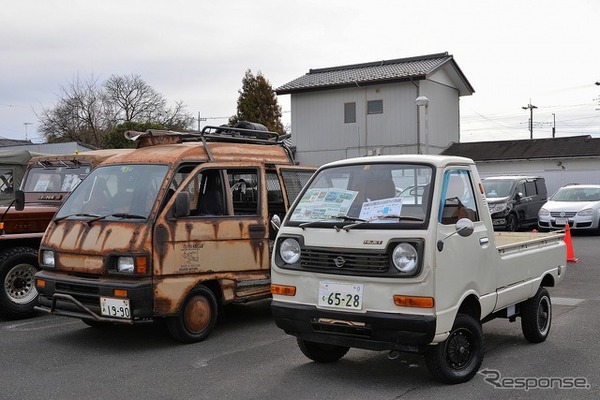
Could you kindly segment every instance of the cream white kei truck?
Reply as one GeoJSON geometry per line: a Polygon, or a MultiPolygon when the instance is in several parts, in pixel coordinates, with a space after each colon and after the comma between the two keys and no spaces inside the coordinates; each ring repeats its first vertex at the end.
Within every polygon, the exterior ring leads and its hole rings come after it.
{"type": "Polygon", "coordinates": [[[301,351],[315,362],[333,362],[344,356],[350,347],[390,351],[391,358],[401,352],[418,352],[424,354],[429,372],[439,381],[452,384],[469,381],[482,365],[485,348],[481,324],[498,317],[514,321],[520,316],[523,335],[529,342],[543,342],[549,334],[552,315],[551,299],[547,288],[559,283],[566,271],[566,249],[562,232],[541,233],[529,232],[494,232],[483,188],[474,161],[460,157],[416,155],[399,155],[347,159],[322,166],[304,188],[279,228],[272,259],[272,309],[275,323],[287,333],[296,336],[301,351]]]}

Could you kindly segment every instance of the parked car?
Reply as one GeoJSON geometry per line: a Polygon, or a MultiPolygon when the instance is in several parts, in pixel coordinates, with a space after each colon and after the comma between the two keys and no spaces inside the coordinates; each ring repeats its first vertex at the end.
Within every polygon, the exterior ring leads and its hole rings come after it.
{"type": "Polygon", "coordinates": [[[516,231],[523,227],[530,226],[535,226],[537,222],[538,212],[542,206],[547,200],[547,191],[544,178],[537,176],[497,176],[482,179],[489,210],[492,217],[493,225],[495,230],[501,230],[516,231]]]}
{"type": "Polygon", "coordinates": [[[543,206],[540,210],[538,216],[538,226],[542,229],[563,229],[568,222],[571,229],[584,230],[593,230],[600,231],[600,185],[582,185],[572,184],[561,187],[543,206]]]}
{"type": "Polygon", "coordinates": [[[426,197],[427,195],[425,188],[429,185],[420,185],[416,186],[410,186],[401,191],[397,197],[401,197],[403,201],[403,204],[422,204],[422,199],[425,192],[426,197]]]}

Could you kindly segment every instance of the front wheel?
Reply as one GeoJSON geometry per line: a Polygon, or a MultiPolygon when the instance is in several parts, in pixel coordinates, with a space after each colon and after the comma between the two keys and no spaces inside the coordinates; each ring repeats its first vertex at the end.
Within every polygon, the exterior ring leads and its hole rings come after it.
{"type": "Polygon", "coordinates": [[[550,331],[552,315],[552,307],[549,293],[545,287],[540,287],[536,293],[535,296],[523,302],[521,308],[521,324],[523,335],[529,342],[538,343],[545,341],[550,331]]]}
{"type": "Polygon", "coordinates": [[[343,357],[349,350],[349,347],[317,343],[298,338],[297,341],[299,347],[303,354],[310,359],[316,362],[323,363],[328,363],[337,361],[343,357]]]}
{"type": "Polygon", "coordinates": [[[172,337],[177,340],[184,343],[193,343],[202,341],[206,339],[212,331],[216,323],[218,311],[218,307],[216,298],[212,291],[205,286],[201,285],[192,290],[181,307],[177,316],[166,319],[168,331],[172,337]]]}
{"type": "Polygon", "coordinates": [[[443,383],[452,384],[462,383],[470,380],[478,372],[483,360],[485,343],[480,323],[470,316],[465,314],[458,314],[448,338],[431,349],[425,354],[426,364],[432,376],[439,381],[443,383]]]}
{"type": "Polygon", "coordinates": [[[35,280],[34,276],[38,269],[37,256],[37,251],[29,247],[19,247],[8,249],[0,253],[0,316],[9,319],[18,319],[30,317],[34,314],[34,307],[37,303],[38,292],[35,287],[35,280]]]}
{"type": "Polygon", "coordinates": [[[518,227],[518,223],[517,218],[514,214],[509,214],[506,221],[506,229],[511,232],[513,232],[517,231],[518,227]]]}

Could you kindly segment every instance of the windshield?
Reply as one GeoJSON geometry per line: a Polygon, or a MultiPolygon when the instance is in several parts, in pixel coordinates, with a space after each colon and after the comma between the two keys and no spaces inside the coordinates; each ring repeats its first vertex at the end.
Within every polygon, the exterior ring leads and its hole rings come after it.
{"type": "Polygon", "coordinates": [[[155,203],[160,188],[165,178],[168,169],[167,165],[155,165],[133,164],[131,165],[113,165],[99,167],[90,173],[73,192],[56,214],[55,219],[66,218],[71,216],[84,217],[103,217],[115,214],[115,217],[122,218],[133,216],[138,219],[148,217],[155,203]]]}
{"type": "Polygon", "coordinates": [[[587,202],[600,201],[600,188],[580,187],[563,187],[558,190],[554,195],[551,200],[555,201],[576,202],[587,202]]]}
{"type": "Polygon", "coordinates": [[[375,164],[343,166],[324,169],[317,173],[290,214],[289,222],[300,225],[308,223],[358,223],[411,223],[414,228],[414,223],[425,223],[429,212],[430,203],[429,188],[432,176],[431,166],[412,164],[375,164]]]}
{"type": "Polygon", "coordinates": [[[84,177],[88,175],[91,169],[91,165],[78,165],[74,166],[49,166],[51,167],[37,166],[31,167],[23,184],[23,192],[70,192],[82,181],[84,177]]]}
{"type": "Polygon", "coordinates": [[[485,194],[487,198],[497,198],[510,197],[513,185],[513,181],[503,180],[497,180],[485,179],[481,181],[485,190],[485,194]]]}

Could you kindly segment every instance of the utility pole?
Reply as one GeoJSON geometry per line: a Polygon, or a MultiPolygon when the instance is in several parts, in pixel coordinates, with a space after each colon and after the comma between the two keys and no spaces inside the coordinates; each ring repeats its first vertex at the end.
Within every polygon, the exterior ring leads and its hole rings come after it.
{"type": "Polygon", "coordinates": [[[533,139],[533,109],[537,109],[538,107],[531,104],[531,98],[530,101],[528,105],[527,106],[523,106],[522,109],[529,109],[530,111],[529,127],[530,135],[530,139],[533,139]]]}
{"type": "Polygon", "coordinates": [[[25,135],[25,140],[28,140],[28,136],[27,127],[33,125],[33,123],[28,122],[24,122],[23,125],[24,125],[25,135]]]}
{"type": "Polygon", "coordinates": [[[555,113],[552,113],[553,117],[552,135],[552,138],[555,138],[555,132],[556,134],[555,130],[556,122],[555,113]]]}

